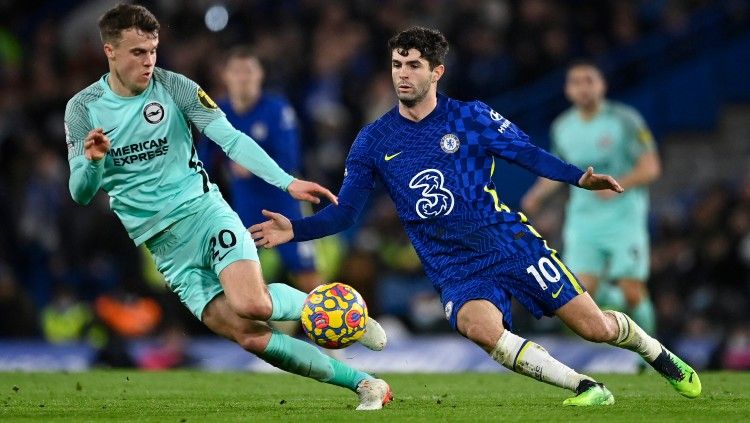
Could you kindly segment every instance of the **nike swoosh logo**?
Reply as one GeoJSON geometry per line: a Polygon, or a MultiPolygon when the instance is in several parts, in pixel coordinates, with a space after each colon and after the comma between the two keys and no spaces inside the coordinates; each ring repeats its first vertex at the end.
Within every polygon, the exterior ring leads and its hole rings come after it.
{"type": "Polygon", "coordinates": [[[218,257],[213,261],[218,262],[224,259],[228,254],[234,250],[235,249],[228,250],[230,251],[225,252],[225,254],[218,257]]]}
{"type": "Polygon", "coordinates": [[[108,135],[109,134],[117,128],[118,127],[115,127],[107,131],[104,131],[103,133],[104,135],[108,135]]]}
{"type": "Polygon", "coordinates": [[[385,157],[385,161],[389,161],[391,160],[402,153],[403,152],[399,152],[391,155],[386,154],[385,157]]]}
{"type": "Polygon", "coordinates": [[[563,288],[563,287],[562,283],[560,287],[555,293],[552,294],[552,298],[556,299],[560,294],[563,288]]]}

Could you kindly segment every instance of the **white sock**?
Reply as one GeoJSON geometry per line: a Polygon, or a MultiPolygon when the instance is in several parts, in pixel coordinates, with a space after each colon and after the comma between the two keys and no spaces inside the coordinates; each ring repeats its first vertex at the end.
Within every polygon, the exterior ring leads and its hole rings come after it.
{"type": "Polygon", "coordinates": [[[576,372],[554,358],[541,346],[505,330],[490,354],[494,360],[510,370],[559,387],[575,391],[582,380],[594,380],[588,376],[576,372]]]}
{"type": "Polygon", "coordinates": [[[650,336],[627,315],[618,311],[606,310],[604,313],[614,316],[619,328],[618,337],[613,341],[609,342],[609,344],[630,350],[638,353],[649,363],[653,362],[659,355],[662,351],[662,345],[654,338],[650,336]]]}

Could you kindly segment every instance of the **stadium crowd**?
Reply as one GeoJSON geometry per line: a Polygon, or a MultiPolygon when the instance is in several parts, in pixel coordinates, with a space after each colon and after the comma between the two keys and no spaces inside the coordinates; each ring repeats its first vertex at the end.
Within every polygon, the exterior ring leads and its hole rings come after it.
{"type": "MultiPolygon", "coordinates": [[[[230,20],[224,29],[220,13],[206,14],[206,2],[143,1],[162,22],[158,65],[184,74],[199,82],[215,98],[223,96],[219,70],[225,49],[240,43],[252,45],[265,63],[268,88],[289,96],[303,123],[304,176],[336,190],[342,180],[345,155],[359,128],[394,105],[395,98],[387,68],[386,38],[412,23],[440,27],[451,42],[450,70],[442,90],[459,99],[479,98],[491,104],[494,96],[532,82],[579,56],[594,56],[631,45],[647,34],[679,35],[704,8],[736,2],[688,1],[573,1],[537,0],[503,1],[392,0],[376,2],[356,1],[288,0],[278,2],[231,0],[224,2],[230,20]]],[[[145,250],[136,248],[110,210],[106,194],[100,191],[89,208],[74,204],[68,191],[68,170],[62,120],[66,101],[107,69],[94,22],[112,1],[54,1],[0,2],[0,261],[0,338],[42,336],[55,343],[80,338],[101,346],[119,339],[165,333],[178,344],[175,332],[204,333],[199,324],[177,302],[176,297],[164,287],[145,250]]],[[[653,216],[652,275],[649,284],[657,307],[660,338],[676,340],[684,336],[724,335],[723,351],[750,338],[750,177],[739,181],[688,181],[684,190],[652,202],[673,204],[676,209],[667,216],[653,216]]],[[[327,279],[341,279],[361,289],[375,315],[392,314],[415,332],[446,330],[442,310],[387,198],[375,196],[359,226],[341,237],[318,244],[319,260],[327,279]]],[[[750,367],[750,358],[741,355],[718,359],[716,366],[750,367]]],[[[527,322],[534,330],[545,326],[527,322]]]]}

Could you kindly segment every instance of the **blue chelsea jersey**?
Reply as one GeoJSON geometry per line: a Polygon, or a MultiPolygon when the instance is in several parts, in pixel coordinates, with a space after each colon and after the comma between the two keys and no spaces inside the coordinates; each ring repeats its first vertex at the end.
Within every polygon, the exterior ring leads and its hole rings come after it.
{"type": "Polygon", "coordinates": [[[399,216],[428,274],[435,283],[475,274],[491,267],[498,261],[518,254],[528,253],[539,242],[531,240],[524,215],[511,210],[501,202],[492,180],[496,157],[521,165],[539,175],[575,184],[583,173],[580,169],[559,160],[529,142],[527,135],[498,113],[482,102],[463,102],[438,94],[438,106],[420,122],[413,122],[400,115],[397,106],[360,132],[347,158],[344,185],[359,189],[372,189],[376,177],[381,179],[394,202],[399,216]]]}

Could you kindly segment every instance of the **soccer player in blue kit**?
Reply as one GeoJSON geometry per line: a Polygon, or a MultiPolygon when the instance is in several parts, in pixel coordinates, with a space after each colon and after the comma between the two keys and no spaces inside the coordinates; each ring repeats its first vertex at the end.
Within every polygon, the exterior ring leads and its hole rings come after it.
{"type": "Polygon", "coordinates": [[[249,228],[257,245],[269,248],[291,240],[302,241],[327,236],[351,226],[362,209],[377,177],[381,179],[395,204],[397,212],[428,274],[442,299],[450,326],[488,352],[494,360],[511,370],[576,393],[562,404],[577,406],[614,404],[614,397],[605,386],[557,361],[542,346],[512,333],[510,300],[513,296],[536,317],[556,315],[577,334],[590,341],[607,343],[637,352],[681,394],[692,399],[701,393],[701,384],[694,370],[635,324],[629,316],[617,311],[602,311],[522,213],[514,212],[500,201],[491,179],[496,157],[519,165],[536,174],[586,189],[623,191],[617,182],[608,175],[595,174],[590,166],[586,172],[561,160],[530,143],[527,136],[509,121],[480,101],[462,102],[437,93],[437,84],[443,73],[448,43],[439,31],[415,26],[390,38],[392,79],[400,104],[361,131],[350,149],[338,206],[330,205],[313,216],[292,221],[277,213],[263,211],[270,220],[249,228]]]}
{"type": "MultiPolygon", "coordinates": [[[[248,134],[288,173],[297,175],[300,165],[300,150],[299,129],[295,111],[284,97],[263,91],[264,69],[256,54],[247,46],[236,46],[227,53],[222,74],[227,90],[227,96],[217,100],[217,104],[225,113],[228,121],[235,127],[248,134]]],[[[272,204],[281,213],[293,219],[302,218],[302,212],[300,202],[258,177],[227,157],[217,144],[205,139],[197,145],[198,153],[210,177],[224,171],[228,178],[232,206],[246,227],[265,220],[261,213],[264,204],[272,204]]],[[[293,281],[302,291],[308,292],[322,283],[316,269],[314,246],[311,242],[280,245],[277,249],[286,270],[291,273],[293,281]]]]}

